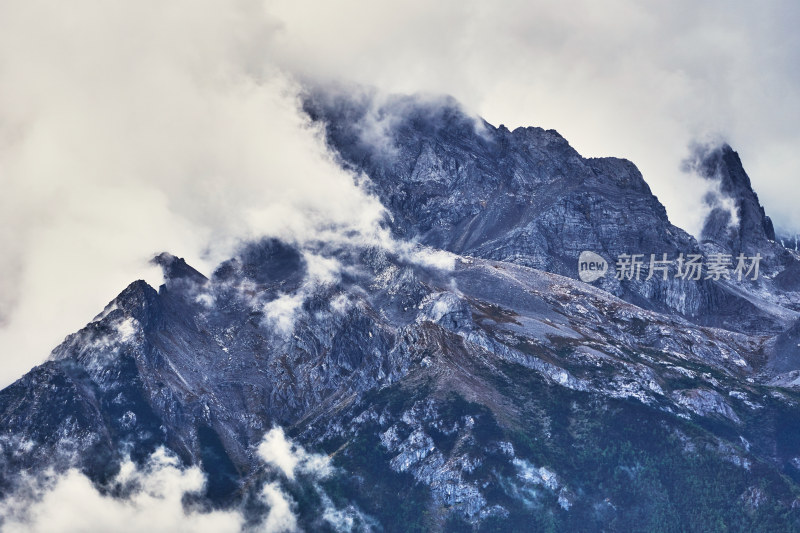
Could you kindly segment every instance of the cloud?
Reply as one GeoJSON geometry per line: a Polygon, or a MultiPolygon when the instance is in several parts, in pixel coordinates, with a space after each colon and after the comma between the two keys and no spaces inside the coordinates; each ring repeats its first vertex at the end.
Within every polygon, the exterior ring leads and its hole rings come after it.
{"type": "Polygon", "coordinates": [[[278,483],[267,483],[262,490],[262,496],[265,502],[269,507],[269,511],[263,525],[263,531],[266,533],[273,533],[297,530],[297,519],[292,510],[290,502],[287,497],[281,489],[278,483]]]}
{"type": "Polygon", "coordinates": [[[621,156],[635,161],[675,222],[696,234],[701,229],[704,193],[695,176],[679,171],[690,142],[721,135],[740,153],[762,201],[779,226],[800,227],[799,194],[794,186],[800,171],[796,148],[800,139],[800,103],[795,97],[800,87],[800,38],[793,23],[800,15],[800,5],[790,0],[774,0],[756,5],[744,2],[678,0],[669,4],[616,0],[599,4],[593,1],[513,0],[499,4],[467,0],[447,0],[433,4],[419,0],[392,4],[350,0],[314,6],[315,16],[309,16],[309,1],[272,0],[269,11],[282,23],[271,44],[283,65],[312,77],[345,78],[395,92],[424,91],[451,94],[493,123],[511,127],[532,125],[558,129],[584,156],[621,156]]]}
{"type": "MultiPolygon", "coordinates": [[[[262,309],[264,313],[266,325],[272,328],[282,336],[287,337],[294,331],[295,322],[304,302],[320,288],[338,282],[340,278],[341,264],[338,260],[305,250],[303,256],[306,267],[306,275],[301,286],[293,293],[282,293],[278,297],[263,304],[262,309]]],[[[256,301],[255,306],[259,306],[256,301]]]]}
{"type": "Polygon", "coordinates": [[[723,142],[719,139],[713,139],[705,143],[696,143],[690,147],[690,155],[683,163],[683,170],[702,179],[706,188],[703,198],[707,208],[697,213],[702,214],[701,221],[713,210],[718,210],[726,213],[727,226],[732,229],[737,228],[740,221],[740,216],[737,205],[737,201],[722,189],[722,178],[720,165],[712,170],[703,168],[703,162],[707,160],[713,151],[719,149],[723,142]]]}
{"type": "Polygon", "coordinates": [[[321,132],[299,111],[298,86],[291,74],[276,68],[268,51],[277,23],[259,1],[171,0],[166,3],[81,0],[68,4],[42,0],[10,0],[0,4],[0,171],[3,193],[0,197],[0,327],[1,384],[5,384],[42,359],[66,334],[79,328],[129,282],[141,277],[157,286],[161,277],[146,261],[161,250],[173,251],[207,272],[241,240],[269,234],[295,242],[335,235],[372,233],[383,211],[379,203],[354,184],[355,177],[337,167],[321,139],[321,132]]]}
{"type": "Polygon", "coordinates": [[[352,531],[356,525],[371,523],[370,519],[352,505],[338,509],[318,483],[335,473],[328,456],[311,452],[287,438],[282,428],[277,426],[266,433],[257,450],[257,456],[276,471],[277,476],[263,483],[259,496],[266,506],[266,514],[259,520],[248,523],[238,507],[208,511],[185,497],[202,494],[207,478],[198,466],[182,467],[175,456],[161,447],[141,467],[129,460],[123,461],[118,475],[102,486],[96,486],[82,473],[74,469],[58,474],[51,470],[34,474],[23,474],[13,493],[0,500],[0,525],[4,532],[43,532],[52,533],[117,531],[122,532],[231,532],[246,531],[270,533],[299,531],[297,505],[290,494],[290,489],[298,484],[308,484],[320,495],[321,508],[308,511],[338,531],[352,531]]]}
{"type": "MultiPolygon", "coordinates": [[[[298,110],[298,93],[307,79],[323,85],[334,80],[367,84],[386,92],[449,93],[494,124],[556,128],[585,156],[626,156],[638,165],[676,224],[698,234],[706,211],[704,184],[679,168],[692,140],[721,135],[740,153],[762,202],[778,228],[800,228],[797,145],[800,140],[800,104],[794,96],[800,84],[800,38],[794,28],[800,6],[790,0],[774,0],[759,4],[679,0],[668,5],[616,0],[599,5],[593,1],[511,0],[501,5],[467,1],[380,3],[357,0],[323,3],[306,0],[179,0],[135,2],[8,0],[0,3],[0,221],[0,385],[8,382],[39,361],[68,333],[79,328],[130,281],[139,277],[157,285],[161,277],[145,263],[154,253],[168,249],[207,273],[241,239],[270,234],[296,241],[341,239],[343,235],[373,233],[383,208],[336,165],[320,139],[320,133],[298,110]]],[[[380,145],[384,124],[376,120],[363,135],[380,145]]]]}
{"type": "Polygon", "coordinates": [[[128,495],[123,499],[99,491],[86,476],[76,470],[70,470],[63,475],[31,481],[28,488],[0,502],[0,516],[4,516],[3,532],[44,532],[51,533],[116,531],[121,533],[150,532],[240,532],[245,521],[238,511],[218,511],[204,512],[183,506],[184,495],[200,493],[206,480],[198,467],[180,468],[177,460],[162,449],[155,453],[146,467],[140,470],[130,461],[123,464],[120,472],[112,484],[128,495]]]}
{"type": "Polygon", "coordinates": [[[325,478],[332,473],[332,468],[328,457],[324,455],[309,453],[301,446],[293,443],[286,437],[282,428],[277,426],[266,433],[257,450],[258,455],[264,462],[278,468],[288,479],[294,480],[296,473],[301,472],[317,479],[325,478]]]}
{"type": "Polygon", "coordinates": [[[266,433],[257,449],[258,456],[267,464],[276,469],[286,479],[265,483],[261,496],[270,509],[262,524],[265,531],[294,531],[297,527],[297,517],[294,512],[295,503],[280,482],[292,484],[300,482],[310,483],[321,501],[321,508],[315,510],[319,518],[328,524],[333,530],[338,532],[371,531],[379,525],[375,520],[361,512],[356,506],[349,504],[342,508],[337,508],[319,482],[334,475],[334,469],[328,456],[309,452],[299,445],[287,438],[282,428],[277,426],[266,433]],[[302,475],[302,482],[297,478],[298,474],[302,475]]]}

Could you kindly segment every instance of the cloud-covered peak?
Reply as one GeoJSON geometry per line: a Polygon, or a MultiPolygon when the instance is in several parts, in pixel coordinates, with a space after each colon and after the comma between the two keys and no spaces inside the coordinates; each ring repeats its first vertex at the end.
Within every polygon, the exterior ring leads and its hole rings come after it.
{"type": "Polygon", "coordinates": [[[767,241],[775,240],[775,233],[771,219],[765,212],[737,153],[726,141],[716,144],[696,145],[691,156],[684,165],[709,182],[711,189],[705,196],[705,200],[710,209],[702,230],[701,239],[719,244],[735,252],[750,250],[764,246],[767,241]]]}

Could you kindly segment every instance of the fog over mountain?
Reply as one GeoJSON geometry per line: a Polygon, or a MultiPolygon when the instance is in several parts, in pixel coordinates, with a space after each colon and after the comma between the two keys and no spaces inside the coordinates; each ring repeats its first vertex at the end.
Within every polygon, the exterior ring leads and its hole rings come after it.
{"type": "Polygon", "coordinates": [[[0,0],[0,527],[6,530],[371,531],[660,530],[800,530],[800,269],[798,212],[800,48],[797,3],[675,2],[661,6],[634,2],[544,1],[404,3],[217,0],[146,2],[0,0]],[[606,269],[586,283],[580,282],[578,258],[585,252],[606,269]],[[632,255],[643,258],[642,276],[617,272],[632,255]],[[683,270],[689,257],[706,261],[695,278],[683,270]]]}
{"type": "Polygon", "coordinates": [[[132,531],[186,524],[191,530],[342,531],[712,530],[735,523],[750,531],[800,529],[800,437],[797,432],[800,373],[800,254],[774,240],[774,229],[736,152],[726,144],[697,151],[693,165],[699,174],[718,181],[736,213],[714,207],[699,240],[674,225],[635,165],[622,158],[584,158],[555,129],[495,127],[470,114],[456,100],[319,87],[303,91],[299,105],[333,156],[329,163],[360,182],[361,194],[386,208],[377,232],[319,232],[304,239],[253,238],[239,245],[207,275],[167,251],[153,258],[164,278],[158,289],[139,279],[130,283],[89,322],[53,350],[46,361],[0,392],[0,519],[12,528],[78,530],[122,521],[132,531]],[[619,268],[623,255],[657,250],[669,256],[663,275],[649,265],[627,276],[619,268]],[[590,284],[579,282],[578,258],[587,249],[612,268],[590,284]],[[691,256],[705,261],[695,277],[683,271],[691,256]]]}
{"type": "Polygon", "coordinates": [[[363,212],[374,219],[375,206],[355,210],[360,195],[325,162],[326,154],[297,112],[295,96],[302,79],[353,81],[390,92],[453,94],[475,114],[510,127],[533,124],[559,129],[584,156],[620,155],[635,161],[677,225],[698,236],[706,213],[703,182],[679,169],[692,141],[723,137],[745,156],[762,198],[778,229],[797,231],[795,181],[800,169],[793,152],[797,142],[798,37],[792,25],[799,7],[788,1],[759,4],[680,2],[658,7],[620,0],[600,7],[592,2],[510,2],[498,7],[471,2],[380,4],[352,1],[323,5],[294,2],[220,1],[118,4],[84,0],[66,6],[57,2],[7,0],[0,7],[0,167],[3,179],[0,275],[0,347],[17,355],[4,363],[5,382],[16,377],[108,297],[126,278],[146,276],[146,258],[156,250],[173,249],[209,268],[226,243],[244,235],[304,233],[309,216],[298,217],[286,204],[302,204],[319,224],[363,212]],[[41,321],[48,321],[47,334],[29,334],[41,321]]]}

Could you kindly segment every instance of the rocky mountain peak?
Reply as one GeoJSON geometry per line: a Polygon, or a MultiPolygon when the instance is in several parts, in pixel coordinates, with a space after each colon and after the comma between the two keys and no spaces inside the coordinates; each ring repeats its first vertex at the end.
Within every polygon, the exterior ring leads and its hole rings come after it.
{"type": "Polygon", "coordinates": [[[164,252],[152,258],[152,263],[161,266],[165,280],[187,279],[196,282],[201,282],[206,281],[206,277],[194,268],[188,265],[184,259],[175,256],[166,252],[164,252]]]}
{"type": "Polygon", "coordinates": [[[157,321],[159,317],[160,303],[158,299],[158,293],[146,282],[142,280],[137,280],[132,283],[117,296],[107,307],[105,312],[113,308],[117,308],[141,322],[149,324],[157,321]]]}
{"type": "Polygon", "coordinates": [[[746,282],[654,276],[642,280],[609,275],[590,284],[576,279],[578,255],[590,250],[611,264],[623,253],[702,253],[706,247],[673,225],[633,162],[617,158],[585,159],[554,130],[495,127],[465,114],[454,101],[395,97],[375,103],[362,96],[336,103],[330,97],[308,102],[310,118],[323,122],[328,141],[344,167],[363,173],[391,215],[390,227],[414,252],[331,243],[293,244],[267,238],[244,244],[207,278],[180,258],[163,252],[152,260],[163,268],[165,282],[157,291],[141,280],[131,284],[84,328],[68,337],[45,363],[0,392],[0,500],[27,490],[31,478],[79,471],[104,494],[119,495],[118,474],[129,461],[147,472],[157,451],[201,471],[206,483],[181,501],[242,514],[247,527],[269,520],[278,505],[264,495],[278,493],[304,531],[711,531],[732,524],[742,530],[794,531],[800,520],[800,431],[800,333],[800,268],[794,251],[768,241],[774,234],[735,152],[726,145],[698,153],[694,169],[718,183],[718,196],[731,199],[730,220],[708,228],[709,247],[764,244],[770,276],[746,282]],[[315,275],[316,260],[336,261],[338,274],[324,280],[315,275]],[[426,258],[448,251],[448,267],[436,268],[426,258]],[[297,467],[284,468],[286,454],[296,456],[297,467]],[[303,465],[324,458],[314,475],[303,465]]]}
{"type": "Polygon", "coordinates": [[[718,146],[698,148],[690,166],[701,176],[718,184],[717,190],[709,193],[705,199],[712,209],[706,219],[701,235],[701,240],[718,244],[735,253],[742,251],[751,251],[775,239],[775,233],[771,219],[766,214],[753,188],[749,177],[745,171],[738,154],[728,144],[724,143],[718,146]]]}

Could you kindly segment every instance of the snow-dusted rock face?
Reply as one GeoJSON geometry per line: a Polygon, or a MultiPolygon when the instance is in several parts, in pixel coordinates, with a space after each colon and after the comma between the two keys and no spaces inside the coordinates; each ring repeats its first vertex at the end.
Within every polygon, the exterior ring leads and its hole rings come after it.
{"type": "Polygon", "coordinates": [[[393,232],[422,242],[413,252],[324,245],[303,249],[270,239],[249,243],[207,277],[173,255],[161,254],[154,260],[164,269],[165,283],[157,289],[136,280],[93,320],[55,349],[50,360],[0,392],[0,497],[16,493],[24,473],[79,468],[98,484],[108,483],[128,458],[142,462],[163,447],[186,464],[201,467],[208,480],[200,500],[263,514],[267,509],[254,488],[266,474],[257,449],[265,433],[278,424],[310,452],[328,454],[332,467],[324,480],[292,480],[300,528],[319,529],[308,509],[348,509],[361,518],[327,521],[378,530],[621,530],[712,529],[719,524],[796,524],[800,478],[800,425],[798,303],[793,288],[793,251],[765,248],[777,261],[765,282],[746,285],[678,280],[622,283],[608,277],[594,287],[577,280],[576,257],[584,248],[608,255],[643,247],[685,252],[730,245],[720,241],[699,244],[673,225],[632,163],[618,159],[583,159],[555,132],[532,128],[510,131],[467,118],[453,102],[426,103],[400,98],[385,112],[384,151],[362,139],[360,108],[334,102],[310,104],[311,116],[328,124],[329,140],[348,166],[364,171],[392,216],[393,232]]]}
{"type": "Polygon", "coordinates": [[[719,393],[713,390],[703,389],[692,389],[690,390],[681,390],[673,392],[673,397],[678,404],[701,416],[707,416],[715,414],[722,416],[736,423],[740,423],[740,419],[719,393]]]}
{"type": "MultiPolygon", "coordinates": [[[[670,223],[665,210],[632,162],[614,158],[582,158],[557,131],[535,128],[498,128],[465,113],[455,100],[420,101],[414,97],[398,96],[384,99],[310,93],[305,104],[311,116],[326,126],[328,142],[349,166],[370,176],[372,188],[392,214],[392,226],[399,235],[418,238],[422,243],[461,254],[525,265],[577,279],[577,260],[583,250],[598,253],[611,264],[612,273],[595,281],[595,285],[642,307],[679,314],[699,323],[755,332],[780,330],[784,322],[747,297],[762,286],[754,282],[733,288],[704,279],[688,280],[657,274],[649,279],[618,281],[613,274],[614,263],[621,254],[642,254],[649,266],[650,253],[675,259],[681,254],[742,253],[764,255],[762,269],[775,275],[797,266],[796,257],[775,241],[775,234],[736,153],[728,146],[699,149],[687,163],[694,172],[719,183],[719,198],[708,198],[713,207],[700,242],[670,223]],[[377,123],[381,134],[377,139],[373,134],[377,123]],[[735,212],[718,207],[723,203],[735,212]]],[[[780,285],[761,278],[772,293],[800,289],[784,279],[780,285]]],[[[799,310],[797,292],[790,299],[793,310],[799,310]]],[[[790,278],[800,280],[800,271],[792,270],[790,278]]]]}
{"type": "Polygon", "coordinates": [[[702,230],[701,239],[721,245],[735,253],[763,251],[770,241],[775,241],[775,231],[771,220],[765,213],[737,154],[731,147],[726,144],[718,147],[714,146],[697,149],[690,163],[701,176],[719,184],[718,192],[712,194],[707,200],[712,209],[702,230]],[[725,209],[726,200],[733,201],[732,209],[725,209]]]}

